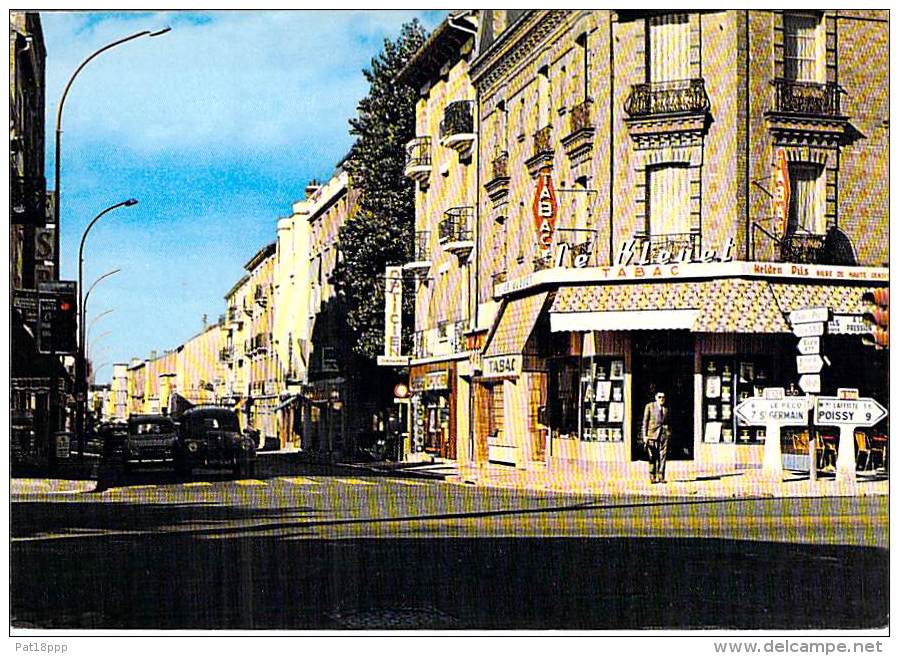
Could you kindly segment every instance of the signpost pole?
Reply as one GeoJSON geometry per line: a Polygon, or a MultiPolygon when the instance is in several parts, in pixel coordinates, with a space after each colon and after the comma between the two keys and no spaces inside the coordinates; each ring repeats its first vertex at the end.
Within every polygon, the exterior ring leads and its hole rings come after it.
{"type": "Polygon", "coordinates": [[[836,483],[855,484],[856,480],[856,465],[855,460],[854,437],[855,426],[841,424],[836,469],[836,483]]]}
{"type": "Polygon", "coordinates": [[[766,436],[763,455],[763,476],[774,481],[781,481],[783,478],[783,467],[781,449],[781,425],[776,422],[768,422],[765,424],[766,430],[766,436]]]}
{"type": "Polygon", "coordinates": [[[814,417],[815,399],[814,395],[809,394],[806,397],[809,409],[810,409],[807,429],[808,431],[809,470],[809,479],[812,483],[817,481],[817,462],[816,441],[814,417]]]}

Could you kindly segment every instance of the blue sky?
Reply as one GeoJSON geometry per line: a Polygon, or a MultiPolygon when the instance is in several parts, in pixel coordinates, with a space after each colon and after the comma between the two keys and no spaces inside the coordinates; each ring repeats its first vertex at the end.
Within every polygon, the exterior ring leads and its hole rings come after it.
{"type": "MultiPolygon", "coordinates": [[[[41,14],[47,51],[47,179],[52,187],[54,113],[67,78],[87,55],[107,43],[141,30],[172,26],[172,31],[157,38],[140,38],[108,51],[87,65],[73,85],[65,104],[62,156],[61,272],[64,279],[76,279],[78,241],[89,220],[107,206],[134,196],[140,204],[108,214],[92,230],[85,248],[85,285],[113,267],[123,271],[102,282],[91,295],[88,319],[112,307],[115,311],[99,320],[91,335],[110,331],[93,353],[95,363],[124,361],[176,346],[201,330],[204,313],[213,321],[224,311],[223,295],[242,274],[242,265],[264,244],[275,239],[277,218],[288,215],[310,177],[326,178],[351,145],[348,122],[368,88],[361,71],[380,50],[385,38],[394,38],[403,23],[417,16],[430,31],[445,15],[440,11],[264,11],[256,12],[167,12],[99,13],[45,12],[41,14]]],[[[111,366],[98,370],[97,382],[109,381],[111,366]]]]}

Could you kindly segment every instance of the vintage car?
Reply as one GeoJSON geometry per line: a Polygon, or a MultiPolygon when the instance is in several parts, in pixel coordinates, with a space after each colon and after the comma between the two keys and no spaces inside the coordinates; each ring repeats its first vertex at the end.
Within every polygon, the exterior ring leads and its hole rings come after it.
{"type": "Polygon", "coordinates": [[[174,461],[174,447],[176,440],[176,430],[175,425],[171,418],[163,415],[132,415],[128,420],[128,429],[122,445],[122,460],[125,471],[142,466],[149,466],[169,465],[174,461]]]}
{"type": "Polygon", "coordinates": [[[175,469],[182,475],[189,476],[194,468],[202,467],[231,468],[235,475],[252,475],[255,469],[256,445],[251,438],[241,433],[237,414],[229,408],[214,406],[198,406],[185,411],[180,417],[177,441],[175,445],[175,469]]]}

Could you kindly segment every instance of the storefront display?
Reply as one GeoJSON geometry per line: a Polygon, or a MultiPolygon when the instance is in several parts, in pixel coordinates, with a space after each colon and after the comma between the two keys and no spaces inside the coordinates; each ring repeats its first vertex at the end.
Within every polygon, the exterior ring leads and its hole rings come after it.
{"type": "Polygon", "coordinates": [[[770,385],[767,375],[771,364],[763,358],[707,357],[703,359],[703,441],[707,443],[725,443],[750,444],[764,443],[765,437],[765,427],[753,427],[738,425],[734,411],[734,406],[754,396],[762,396],[764,388],[770,385]]]}
{"type": "Polygon", "coordinates": [[[590,357],[582,359],[582,369],[580,381],[581,417],[580,426],[580,437],[581,441],[622,442],[624,433],[624,360],[605,357],[590,357]]]}

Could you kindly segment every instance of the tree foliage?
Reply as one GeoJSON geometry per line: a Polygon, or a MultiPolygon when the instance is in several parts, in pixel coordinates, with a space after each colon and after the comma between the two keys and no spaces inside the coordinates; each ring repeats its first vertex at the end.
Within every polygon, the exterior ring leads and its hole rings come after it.
{"type": "MultiPolygon", "coordinates": [[[[396,41],[385,40],[383,50],[363,72],[370,86],[368,95],[359,102],[357,117],[350,120],[351,132],[357,138],[344,165],[352,186],[362,193],[355,212],[340,230],[339,239],[342,258],[334,271],[333,280],[343,299],[348,323],[355,339],[355,352],[373,359],[383,351],[384,301],[384,266],[402,264],[411,258],[415,214],[413,182],[404,176],[405,144],[415,136],[415,120],[416,90],[395,81],[397,74],[425,41],[426,35],[420,23],[415,20],[404,25],[396,41]]],[[[404,285],[404,349],[409,347],[414,297],[404,285]]]]}

